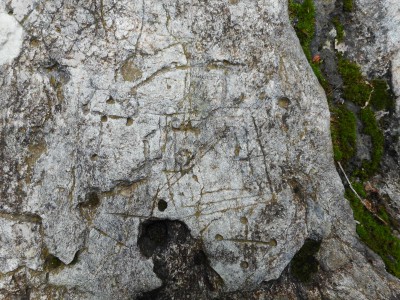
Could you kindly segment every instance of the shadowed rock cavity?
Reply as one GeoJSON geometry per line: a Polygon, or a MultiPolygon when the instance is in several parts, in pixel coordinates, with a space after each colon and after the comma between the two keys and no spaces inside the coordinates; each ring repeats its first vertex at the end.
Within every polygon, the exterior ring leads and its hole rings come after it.
{"type": "Polygon", "coordinates": [[[210,267],[207,256],[203,250],[201,241],[192,237],[188,228],[183,222],[167,220],[148,220],[141,223],[138,244],[140,251],[144,256],[153,260],[154,267],[153,270],[159,278],[163,281],[163,285],[159,288],[142,294],[135,299],[139,300],[172,299],[210,299],[217,295],[217,294],[223,284],[221,277],[210,267]]]}
{"type": "Polygon", "coordinates": [[[290,271],[293,276],[297,279],[304,283],[307,283],[311,281],[313,277],[313,275],[317,273],[319,268],[319,263],[315,256],[318,252],[321,245],[321,241],[311,239],[307,239],[302,247],[296,254],[293,258],[290,264],[290,271]]]}

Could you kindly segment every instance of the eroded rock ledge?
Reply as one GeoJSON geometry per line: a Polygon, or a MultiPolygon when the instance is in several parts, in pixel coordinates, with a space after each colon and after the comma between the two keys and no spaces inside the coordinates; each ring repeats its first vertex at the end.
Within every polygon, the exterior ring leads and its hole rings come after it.
{"type": "MultiPolygon", "coordinates": [[[[7,1],[0,4],[1,14],[16,20],[23,29],[21,51],[0,64],[0,138],[1,142],[0,265],[0,298],[59,299],[167,299],[172,296],[187,295],[188,282],[197,281],[193,286],[197,299],[218,297],[243,298],[295,297],[354,299],[395,299],[400,288],[399,281],[385,272],[383,263],[356,238],[351,210],[343,195],[343,187],[334,165],[329,125],[330,116],[325,94],[309,65],[289,20],[286,2],[278,0],[144,1],[95,1],[7,1]],[[318,286],[303,284],[289,271],[293,257],[309,240],[318,241],[318,250],[305,258],[316,263],[318,286]]],[[[18,43],[20,29],[12,31],[9,39],[18,43]]]]}

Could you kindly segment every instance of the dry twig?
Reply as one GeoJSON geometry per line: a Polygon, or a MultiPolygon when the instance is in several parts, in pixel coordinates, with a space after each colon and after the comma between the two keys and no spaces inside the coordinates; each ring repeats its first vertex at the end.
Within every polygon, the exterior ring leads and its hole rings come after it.
{"type": "Polygon", "coordinates": [[[383,223],[386,225],[388,225],[389,224],[378,215],[376,213],[371,203],[371,202],[366,199],[362,199],[360,196],[353,187],[341,164],[340,162],[337,162],[342,172],[345,177],[348,184],[353,193],[354,193],[361,202],[365,208],[369,211],[377,218],[383,223]]]}

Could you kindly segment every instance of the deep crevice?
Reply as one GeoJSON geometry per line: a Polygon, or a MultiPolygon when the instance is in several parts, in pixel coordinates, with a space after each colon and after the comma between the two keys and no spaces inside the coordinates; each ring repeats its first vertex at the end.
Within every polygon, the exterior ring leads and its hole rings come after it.
{"type": "Polygon", "coordinates": [[[161,287],[151,291],[143,293],[135,299],[142,300],[150,299],[154,300],[159,299],[192,299],[212,299],[217,295],[223,282],[219,275],[211,268],[208,258],[203,249],[201,240],[193,238],[188,227],[183,222],[170,220],[151,219],[140,223],[138,245],[141,253],[146,257],[152,259],[154,265],[153,270],[163,283],[161,287]]]}

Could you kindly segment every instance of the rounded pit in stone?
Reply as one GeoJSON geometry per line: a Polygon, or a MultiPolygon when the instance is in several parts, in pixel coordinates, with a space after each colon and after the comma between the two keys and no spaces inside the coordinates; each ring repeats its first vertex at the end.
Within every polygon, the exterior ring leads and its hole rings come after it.
{"type": "Polygon", "coordinates": [[[245,217],[241,217],[240,220],[241,223],[244,224],[248,224],[248,219],[245,217]]]}
{"type": "Polygon", "coordinates": [[[289,105],[290,105],[290,101],[289,98],[286,97],[282,97],[278,99],[278,103],[279,107],[286,109],[288,109],[289,105]]]}
{"type": "Polygon", "coordinates": [[[114,101],[113,97],[110,96],[106,101],[106,102],[108,105],[112,105],[115,104],[115,99],[114,101]]]}
{"type": "Polygon", "coordinates": [[[158,210],[162,212],[166,210],[168,206],[168,204],[165,200],[161,199],[158,202],[157,207],[158,205],[158,210]]]}
{"type": "Polygon", "coordinates": [[[218,234],[215,235],[215,240],[220,241],[222,241],[224,239],[222,235],[218,234]]]}
{"type": "Polygon", "coordinates": [[[247,269],[249,266],[248,262],[244,261],[243,260],[240,264],[241,268],[243,269],[247,269]]]}
{"type": "Polygon", "coordinates": [[[129,117],[128,119],[127,117],[126,126],[130,126],[133,125],[133,119],[129,117]]]}

